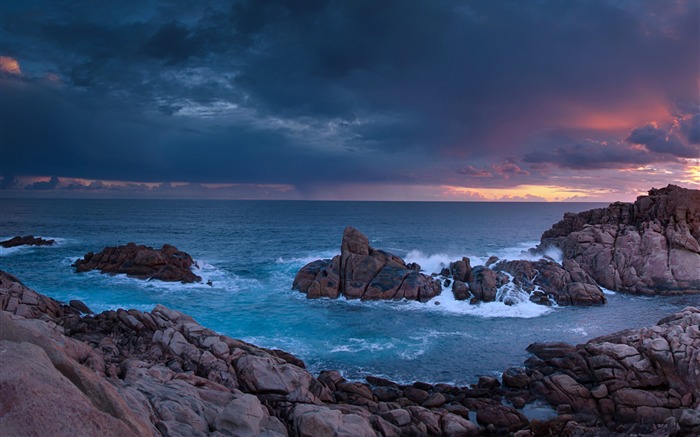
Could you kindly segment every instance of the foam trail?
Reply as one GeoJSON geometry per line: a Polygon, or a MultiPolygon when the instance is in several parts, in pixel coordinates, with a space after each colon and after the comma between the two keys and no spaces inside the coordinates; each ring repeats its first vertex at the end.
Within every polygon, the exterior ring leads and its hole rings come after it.
{"type": "Polygon", "coordinates": [[[429,273],[440,273],[442,268],[449,267],[449,263],[462,258],[439,253],[441,254],[426,255],[419,250],[410,250],[404,259],[408,263],[416,263],[420,265],[423,272],[429,273]]]}

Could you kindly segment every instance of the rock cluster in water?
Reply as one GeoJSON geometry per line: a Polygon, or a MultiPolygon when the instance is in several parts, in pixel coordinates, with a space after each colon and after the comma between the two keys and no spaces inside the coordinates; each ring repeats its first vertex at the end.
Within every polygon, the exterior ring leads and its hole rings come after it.
{"type": "Polygon", "coordinates": [[[442,289],[440,283],[429,276],[420,273],[420,266],[413,264],[406,264],[401,258],[390,253],[372,248],[366,236],[354,228],[349,226],[343,232],[341,253],[330,260],[317,260],[302,267],[295,277],[292,288],[303,292],[310,298],[326,297],[335,298],[342,296],[352,299],[372,300],[385,299],[402,299],[427,301],[441,293],[442,289]]]}
{"type": "Polygon", "coordinates": [[[472,267],[469,258],[463,258],[452,263],[438,274],[429,276],[420,272],[421,268],[418,264],[406,262],[396,255],[370,247],[366,236],[353,227],[347,227],[344,231],[341,248],[341,254],[330,260],[316,260],[302,267],[296,275],[292,288],[305,293],[310,298],[328,297],[335,298],[342,296],[367,300],[392,299],[405,299],[425,302],[438,295],[442,289],[441,283],[450,285],[456,300],[467,300],[471,303],[502,301],[507,304],[517,304],[523,292],[535,303],[549,305],[554,302],[560,305],[589,305],[604,304],[606,300],[602,291],[591,277],[573,260],[568,260],[562,265],[544,259],[537,261],[499,261],[494,257],[484,266],[472,267]]]}
{"type": "Polygon", "coordinates": [[[90,252],[84,255],[83,259],[77,259],[73,265],[78,273],[93,270],[98,270],[103,273],[118,274],[125,274],[132,277],[149,280],[154,279],[163,281],[189,283],[199,282],[203,279],[192,272],[191,267],[197,265],[190,255],[177,249],[173,246],[165,244],[159,249],[133,243],[112,247],[106,247],[100,252],[96,253],[90,252]]]}
{"type": "Polygon", "coordinates": [[[604,294],[591,277],[583,271],[575,261],[565,261],[563,265],[544,259],[536,261],[522,260],[509,261],[505,260],[500,261],[494,257],[487,262],[487,266],[479,266],[471,267],[469,257],[453,262],[441,271],[442,277],[449,277],[455,300],[468,300],[472,303],[501,301],[508,305],[520,303],[517,300],[521,293],[526,293],[530,301],[549,306],[553,301],[559,305],[594,305],[607,303],[604,294]],[[507,293],[514,290],[516,293],[507,293]]]}
{"type": "Polygon", "coordinates": [[[26,236],[16,236],[8,240],[0,242],[1,247],[8,248],[26,245],[36,246],[53,245],[56,241],[52,239],[44,239],[40,237],[35,237],[32,235],[28,235],[26,236]]]}
{"type": "Polygon", "coordinates": [[[7,435],[222,436],[349,436],[360,437],[513,435],[523,437],[537,435],[602,435],[638,433],[696,435],[700,430],[700,309],[690,308],[661,320],[657,326],[614,334],[575,347],[564,344],[534,344],[529,349],[535,354],[523,368],[507,368],[501,380],[486,376],[470,387],[420,383],[405,385],[370,376],[366,383],[346,380],[336,371],[323,371],[317,378],[304,369],[302,361],[285,352],[265,349],[218,334],[197,324],[191,317],[159,305],[151,312],[118,310],[80,318],[77,310],[35,292],[0,270],[0,384],[3,398],[0,404],[0,427],[7,435]],[[518,408],[538,398],[556,405],[558,416],[546,422],[530,421],[518,408]]]}
{"type": "Polygon", "coordinates": [[[562,250],[564,259],[574,261],[600,285],[614,290],[638,294],[655,294],[700,293],[700,191],[671,185],[660,189],[651,189],[647,196],[641,196],[633,203],[616,202],[606,208],[594,209],[576,214],[570,213],[542,235],[540,248],[556,247],[562,250]]]}

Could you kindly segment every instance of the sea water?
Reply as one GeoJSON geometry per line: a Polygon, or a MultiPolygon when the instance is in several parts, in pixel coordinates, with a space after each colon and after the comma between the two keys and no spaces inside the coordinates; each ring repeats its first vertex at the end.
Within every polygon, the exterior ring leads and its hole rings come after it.
{"type": "MultiPolygon", "coordinates": [[[[700,305],[699,296],[637,297],[607,291],[608,305],[597,307],[545,307],[526,301],[510,306],[497,302],[476,305],[455,301],[448,290],[428,303],[398,301],[366,302],[342,299],[310,299],[290,288],[297,270],[309,261],[338,255],[343,229],[350,224],[367,235],[373,247],[389,251],[421,265],[426,273],[436,272],[450,262],[467,255],[475,266],[493,255],[509,259],[523,258],[523,251],[536,245],[542,233],[565,214],[602,206],[588,203],[478,203],[132,200],[1,199],[0,204],[0,239],[29,234],[57,240],[54,246],[0,249],[0,268],[12,274],[37,291],[63,301],[80,299],[96,312],[126,307],[148,312],[158,303],[192,315],[200,324],[226,335],[264,347],[284,349],[303,359],[312,372],[335,368],[354,380],[371,374],[403,382],[419,381],[461,384],[473,383],[478,375],[499,375],[506,367],[521,365],[528,356],[526,346],[536,341],[561,341],[577,343],[614,331],[655,324],[660,318],[689,305],[700,305]],[[112,276],[93,272],[76,274],[70,264],[88,252],[131,242],[158,247],[167,242],[192,255],[200,266],[195,272],[214,286],[138,280],[121,275],[112,276]]],[[[500,290],[518,297],[519,290],[500,290]]]]}

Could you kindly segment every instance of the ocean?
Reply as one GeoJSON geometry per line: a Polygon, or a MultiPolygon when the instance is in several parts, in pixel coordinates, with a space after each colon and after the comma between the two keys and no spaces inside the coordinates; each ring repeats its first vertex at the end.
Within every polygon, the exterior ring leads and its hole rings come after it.
{"type": "Polygon", "coordinates": [[[374,375],[402,382],[442,382],[462,385],[475,382],[479,375],[497,376],[507,367],[520,365],[528,356],[525,348],[534,341],[561,341],[576,343],[619,330],[656,324],[660,318],[689,305],[700,305],[699,296],[639,297],[607,291],[608,304],[601,307],[545,307],[526,302],[511,306],[498,302],[476,305],[454,301],[448,289],[428,303],[399,301],[371,302],[321,299],[311,300],[290,288],[297,270],[307,262],[339,254],[343,229],[350,224],[367,235],[373,247],[389,251],[421,265],[426,273],[437,271],[445,264],[467,255],[475,266],[492,255],[510,259],[523,258],[523,251],[536,245],[542,233],[568,212],[576,212],[605,205],[586,203],[478,203],[144,200],[1,199],[0,204],[0,240],[27,234],[56,239],[57,245],[45,247],[0,248],[0,269],[15,275],[29,287],[61,301],[80,299],[96,312],[120,308],[149,311],[158,303],[192,315],[199,323],[222,334],[268,348],[280,348],[301,357],[312,372],[335,368],[352,380],[374,375]],[[87,252],[130,242],[158,247],[167,242],[192,255],[200,267],[195,272],[214,284],[183,284],[141,280],[92,272],[76,274],[70,265],[87,252]]]}

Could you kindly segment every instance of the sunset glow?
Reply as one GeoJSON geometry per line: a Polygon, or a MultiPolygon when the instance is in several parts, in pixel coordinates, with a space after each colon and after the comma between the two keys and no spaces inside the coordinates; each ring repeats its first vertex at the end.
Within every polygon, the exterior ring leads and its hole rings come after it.
{"type": "Polygon", "coordinates": [[[6,73],[14,75],[18,75],[18,76],[22,74],[19,63],[16,59],[10,57],[4,56],[0,56],[0,72],[6,73]]]}

